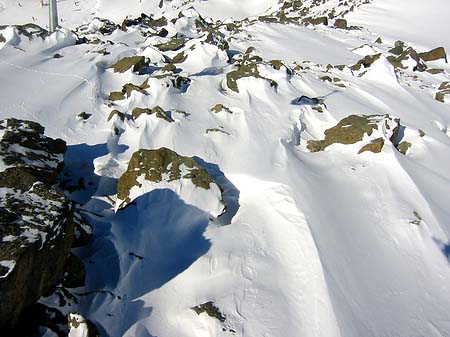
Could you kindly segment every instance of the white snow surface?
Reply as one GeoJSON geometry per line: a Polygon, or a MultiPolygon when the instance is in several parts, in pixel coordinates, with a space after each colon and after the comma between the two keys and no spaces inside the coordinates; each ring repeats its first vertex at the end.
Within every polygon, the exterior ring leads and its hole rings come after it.
{"type": "MultiPolygon", "coordinates": [[[[152,46],[163,38],[145,38],[135,29],[97,38],[117,42],[113,45],[75,44],[67,30],[60,30],[45,41],[18,39],[11,27],[0,30],[8,42],[0,45],[0,116],[34,120],[46,127],[46,135],[64,139],[69,143],[64,166],[76,180],[83,176],[87,189],[70,194],[94,228],[94,240],[89,246],[75,249],[87,266],[86,288],[75,290],[78,302],[61,309],[66,313],[75,310],[96,324],[106,337],[207,337],[211,336],[324,337],[437,337],[450,336],[450,210],[448,206],[450,183],[450,105],[433,99],[441,84],[450,80],[450,65],[439,59],[428,66],[444,70],[439,75],[394,69],[386,57],[395,40],[402,39],[420,51],[448,44],[450,29],[445,20],[438,20],[429,7],[440,6],[439,18],[449,12],[450,6],[445,0],[428,2],[375,0],[350,15],[349,23],[365,26],[363,30],[340,30],[322,26],[308,27],[255,22],[247,25],[228,42],[234,53],[244,52],[251,45],[266,62],[277,58],[296,71],[289,75],[283,66],[279,71],[267,64],[257,66],[262,78],[249,77],[238,80],[239,94],[227,87],[225,74],[235,69],[221,50],[194,37],[183,49],[189,58],[176,66],[192,81],[185,91],[174,88],[168,79],[150,78],[146,94],[136,92],[113,107],[129,114],[134,107],[160,106],[172,112],[172,124],[154,115],[142,115],[138,119],[109,117],[108,95],[128,83],[141,84],[149,76],[128,72],[117,74],[107,67],[126,55],[150,55],[157,69],[162,65],[163,55],[152,46]],[[181,196],[197,194],[193,186],[145,189],[136,191],[135,205],[115,213],[117,181],[136,150],[167,147],[184,156],[196,156],[222,188],[228,212],[218,219],[209,219],[210,205],[190,203],[181,196]],[[357,152],[368,139],[353,145],[334,144],[315,154],[307,151],[307,141],[324,139],[324,131],[351,114],[386,115],[401,119],[403,139],[413,144],[404,156],[389,141],[390,132],[378,130],[385,143],[381,153],[357,152]],[[326,69],[327,64],[352,66],[363,56],[380,52],[384,53],[372,67],[358,71],[326,69]],[[211,300],[226,318],[224,323],[205,314],[197,315],[191,308],[211,300]],[[423,8],[420,18],[425,25],[394,25],[395,20],[406,22],[403,14],[423,8]],[[321,114],[309,104],[294,103],[301,95],[323,99],[321,114]],[[220,102],[231,111],[211,112],[211,108],[220,102]],[[76,116],[82,111],[93,115],[85,121],[76,116]],[[373,44],[380,34],[384,39],[382,44],[373,44]],[[278,82],[277,88],[271,87],[267,78],[278,82]],[[95,52],[107,47],[108,55],[95,52]],[[320,80],[326,74],[332,81],[320,80]]],[[[157,1],[80,0],[76,9],[73,2],[59,2],[61,17],[70,29],[99,15],[119,22],[126,16],[138,15],[143,10],[175,17],[177,1],[165,1],[162,9],[157,1]]],[[[260,15],[273,1],[192,1],[203,17],[221,18],[260,15]]],[[[0,0],[0,24],[26,23],[34,15],[38,24],[46,19],[37,1],[0,0]]],[[[170,25],[172,37],[179,30],[190,31],[188,19],[183,26],[170,25]]],[[[46,304],[58,306],[57,295],[45,300],[46,304]]],[[[82,336],[86,332],[76,329],[69,336],[82,336]]],[[[180,51],[165,53],[171,58],[180,51]]]]}
{"type": "Polygon", "coordinates": [[[5,272],[7,273],[2,273],[2,275],[0,275],[0,279],[3,278],[5,278],[13,271],[16,264],[16,261],[12,260],[2,260],[4,261],[0,261],[0,266],[9,269],[5,272]]]}
{"type": "Polygon", "coordinates": [[[420,49],[429,49],[439,46],[444,46],[448,52],[450,49],[450,40],[447,35],[448,29],[448,3],[444,0],[429,0],[425,1],[415,0],[377,0],[370,4],[361,7],[356,11],[349,14],[347,18],[350,24],[360,25],[368,29],[375,34],[379,34],[384,37],[393,41],[400,39],[416,46],[420,49]]]}

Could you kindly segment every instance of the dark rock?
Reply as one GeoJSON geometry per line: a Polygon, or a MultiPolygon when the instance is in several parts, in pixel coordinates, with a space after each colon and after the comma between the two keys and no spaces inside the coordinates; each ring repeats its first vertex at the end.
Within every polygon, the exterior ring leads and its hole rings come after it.
{"type": "Polygon", "coordinates": [[[91,241],[93,237],[93,231],[92,227],[86,220],[79,212],[75,211],[73,216],[74,224],[74,239],[72,247],[79,247],[87,245],[91,241]]]}
{"type": "Polygon", "coordinates": [[[348,27],[347,20],[343,19],[337,19],[334,24],[335,27],[341,29],[347,29],[348,27]]]}
{"type": "Polygon", "coordinates": [[[70,254],[68,259],[64,268],[64,274],[61,283],[64,287],[69,288],[74,288],[81,287],[85,285],[85,280],[86,276],[85,269],[83,262],[74,254],[70,254]]]}
{"type": "Polygon", "coordinates": [[[226,317],[221,313],[218,307],[216,307],[214,303],[210,301],[191,308],[193,310],[199,315],[203,313],[205,313],[209,316],[215,318],[221,322],[223,323],[226,321],[226,317]]]}
{"type": "Polygon", "coordinates": [[[37,123],[12,119],[0,121],[0,157],[1,161],[0,172],[0,264],[2,268],[0,272],[0,328],[10,328],[16,325],[22,312],[35,302],[44,294],[48,293],[59,281],[73,241],[73,227],[71,202],[62,193],[52,188],[62,167],[65,144],[62,140],[55,140],[44,136],[44,128],[37,123]]]}

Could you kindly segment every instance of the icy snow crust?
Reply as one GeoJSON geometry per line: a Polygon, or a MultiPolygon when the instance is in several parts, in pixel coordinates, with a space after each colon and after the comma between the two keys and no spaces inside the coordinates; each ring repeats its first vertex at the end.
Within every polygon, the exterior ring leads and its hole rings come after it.
{"type": "MultiPolygon", "coordinates": [[[[416,64],[410,57],[399,67],[388,61],[396,39],[403,39],[420,53],[440,45],[431,40],[429,46],[404,37],[402,30],[386,37],[365,28],[345,30],[323,25],[271,22],[279,19],[249,20],[216,27],[230,47],[228,52],[220,48],[220,35],[213,44],[194,22],[201,19],[192,5],[205,17],[223,18],[234,15],[228,3],[164,1],[161,9],[157,1],[78,1],[82,9],[70,17],[69,2],[61,2],[61,13],[70,28],[89,21],[91,14],[120,22],[126,15],[135,16],[145,9],[157,19],[164,13],[168,37],[157,36],[161,28],[133,26],[103,34],[97,31],[98,21],[83,35],[92,42],[75,45],[71,32],[63,30],[47,38],[24,39],[13,27],[0,29],[7,42],[0,44],[0,118],[13,117],[35,120],[44,125],[49,136],[67,140],[66,171],[74,183],[83,177],[86,187],[69,194],[94,226],[94,240],[88,247],[76,249],[87,265],[86,287],[72,292],[78,301],[68,298],[64,313],[76,311],[113,337],[178,336],[382,337],[449,336],[450,285],[449,246],[450,230],[448,196],[450,189],[450,97],[444,94],[444,103],[434,97],[450,80],[450,66],[442,59],[425,63],[428,69],[442,69],[433,73],[413,71],[416,64]],[[222,189],[228,212],[221,217],[210,220],[210,210],[193,203],[173,186],[145,186],[142,190],[133,190],[134,204],[116,212],[117,183],[135,150],[166,147],[184,156],[196,157],[222,189]],[[398,137],[392,141],[392,129],[382,128],[348,143],[336,141],[315,154],[308,151],[308,141],[324,140],[325,132],[350,115],[387,116],[401,121],[398,137]],[[145,56],[147,64],[142,71],[115,72],[109,67],[126,56],[145,56]],[[190,308],[212,301],[225,318],[225,322],[190,308]],[[187,38],[178,50],[161,51],[157,46],[168,42],[179,33],[187,38]],[[153,108],[159,105],[164,113],[144,113],[135,118],[131,112],[136,108],[153,108]],[[359,150],[379,138],[384,140],[379,153],[359,150]],[[365,56],[378,55],[370,66],[352,67],[365,56]],[[187,59],[175,64],[176,69],[163,68],[182,51],[187,59]],[[111,100],[110,92],[122,92],[123,99],[111,100]],[[412,144],[402,154],[399,142],[412,144]],[[134,84],[134,91],[126,92],[125,84],[134,84]],[[92,115],[85,119],[78,116],[82,111],[92,115]]],[[[28,1],[20,10],[2,1],[0,19],[5,23],[27,22],[32,14],[28,1]]],[[[253,2],[238,2],[243,15],[280,14],[281,7],[264,0],[254,13],[250,9],[253,2]]],[[[305,1],[303,6],[311,6],[310,17],[324,16],[341,1],[305,1]]],[[[355,8],[355,15],[376,5],[376,1],[355,8]]],[[[48,305],[58,306],[58,295],[46,300],[48,305]]],[[[442,21],[441,36],[449,36],[449,28],[442,21]]],[[[70,330],[73,336],[82,336],[86,330],[70,330]]],[[[422,26],[414,25],[410,32],[422,32],[422,26]]],[[[424,22],[434,22],[433,16],[423,16],[424,22]]],[[[449,4],[439,1],[443,13],[449,4]]],[[[186,185],[188,196],[195,187],[186,185]]],[[[429,4],[413,1],[418,7],[429,4]]]]}

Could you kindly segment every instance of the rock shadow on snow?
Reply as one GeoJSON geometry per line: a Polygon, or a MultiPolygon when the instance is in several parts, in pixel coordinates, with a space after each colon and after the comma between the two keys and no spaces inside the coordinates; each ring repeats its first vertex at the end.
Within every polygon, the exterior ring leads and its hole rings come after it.
{"type": "Polygon", "coordinates": [[[450,264],[450,241],[447,243],[446,243],[439,239],[435,238],[433,238],[433,240],[437,245],[441,251],[442,253],[446,258],[448,263],[450,264]]]}
{"type": "Polygon", "coordinates": [[[118,286],[125,293],[125,298],[132,299],[139,297],[161,287],[187,269],[199,258],[207,252],[211,246],[210,241],[203,235],[209,223],[209,214],[194,206],[186,204],[176,193],[169,189],[157,189],[140,196],[125,208],[118,211],[112,222],[112,235],[117,241],[115,245],[120,256],[121,276],[118,286]]]}
{"type": "Polygon", "coordinates": [[[222,172],[217,164],[209,163],[205,161],[199,157],[195,156],[194,160],[203,167],[217,184],[223,189],[222,194],[223,201],[225,202],[226,207],[226,211],[215,220],[215,224],[216,223],[223,226],[231,224],[233,218],[237,213],[240,207],[239,200],[240,192],[232,182],[226,178],[225,174],[222,172]]]}
{"type": "MultiPolygon", "coordinates": [[[[94,160],[109,153],[108,144],[103,144],[89,145],[85,143],[68,146],[64,160],[65,166],[60,175],[61,186],[70,193],[70,199],[80,204],[88,202],[97,191],[101,180],[101,186],[116,186],[117,179],[99,176],[95,173],[94,160]]],[[[120,152],[126,151],[128,146],[124,145],[120,145],[120,152]]],[[[111,194],[116,193],[114,189],[111,194]]]]}

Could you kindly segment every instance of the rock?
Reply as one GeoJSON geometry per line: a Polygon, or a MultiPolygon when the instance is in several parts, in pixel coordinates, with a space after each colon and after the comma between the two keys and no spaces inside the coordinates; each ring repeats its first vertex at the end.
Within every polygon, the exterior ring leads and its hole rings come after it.
{"type": "Polygon", "coordinates": [[[183,52],[178,53],[174,58],[173,56],[172,63],[174,64],[178,63],[182,63],[187,59],[187,55],[183,52]]]}
{"type": "Polygon", "coordinates": [[[87,112],[82,112],[77,115],[78,118],[84,120],[88,120],[91,116],[92,118],[92,114],[86,113],[87,112]]]}
{"type": "Polygon", "coordinates": [[[307,18],[303,19],[303,22],[308,24],[317,25],[323,24],[324,25],[328,25],[328,18],[324,16],[323,17],[311,18],[307,18]]]}
{"type": "Polygon", "coordinates": [[[230,114],[233,114],[233,112],[227,107],[222,104],[219,103],[214,106],[210,108],[210,111],[215,113],[219,113],[223,111],[230,114]]]}
{"type": "Polygon", "coordinates": [[[365,68],[369,68],[373,63],[379,59],[380,59],[381,55],[380,52],[379,54],[369,55],[365,56],[363,59],[359,60],[356,64],[351,67],[352,70],[357,71],[361,69],[361,67],[365,68]]]}
{"type": "Polygon", "coordinates": [[[118,110],[114,109],[114,111],[113,109],[108,117],[107,121],[109,122],[113,117],[117,116],[117,118],[121,120],[123,122],[125,120],[126,116],[125,114],[118,110]]]}
{"type": "Polygon", "coordinates": [[[397,147],[398,151],[403,154],[406,155],[407,151],[411,148],[412,144],[411,143],[406,141],[402,141],[397,147]]]}
{"type": "Polygon", "coordinates": [[[109,96],[109,100],[112,101],[116,101],[125,99],[130,97],[133,91],[139,92],[140,93],[144,95],[145,95],[149,94],[145,90],[149,88],[148,82],[148,79],[141,83],[143,84],[137,85],[131,83],[127,83],[123,86],[121,91],[119,92],[111,92],[109,96]]]}
{"type": "Polygon", "coordinates": [[[445,97],[446,95],[450,95],[450,82],[442,82],[438,89],[439,91],[436,93],[435,98],[437,100],[443,103],[445,103],[445,97]]]}
{"type": "Polygon", "coordinates": [[[138,26],[142,28],[150,28],[154,29],[165,26],[168,24],[167,18],[163,16],[157,19],[152,19],[154,18],[143,13],[142,13],[140,17],[132,19],[126,19],[123,21],[121,26],[122,30],[126,31],[127,27],[138,26]]]}
{"type": "Polygon", "coordinates": [[[384,145],[384,139],[382,138],[377,138],[370,143],[364,146],[359,150],[358,154],[368,151],[375,153],[380,153],[384,145]]]}
{"type": "Polygon", "coordinates": [[[64,287],[68,288],[72,288],[83,287],[85,284],[85,280],[86,276],[85,269],[83,262],[74,254],[70,254],[68,259],[64,268],[64,274],[61,283],[64,287]]]}
{"type": "MultiPolygon", "coordinates": [[[[48,307],[40,303],[36,303],[31,306],[21,315],[20,320],[16,327],[13,330],[7,331],[7,336],[42,336],[43,329],[47,329],[53,332],[57,337],[67,337],[68,332],[67,319],[58,309],[48,307]]],[[[2,333],[6,332],[2,329],[2,333]]],[[[49,336],[46,333],[45,336],[49,336]]]]}
{"type": "Polygon", "coordinates": [[[22,312],[35,302],[44,294],[48,293],[59,281],[73,241],[73,227],[71,202],[62,193],[52,188],[62,167],[65,148],[65,141],[44,137],[44,128],[37,123],[12,119],[0,120],[0,290],[1,297],[0,306],[0,327],[10,328],[16,324],[22,312]]]}
{"type": "Polygon", "coordinates": [[[380,152],[386,140],[391,141],[394,146],[398,146],[398,132],[400,127],[400,123],[399,119],[394,119],[388,115],[351,115],[341,120],[335,127],[325,130],[325,139],[317,141],[313,140],[308,141],[307,148],[312,152],[324,151],[329,146],[336,143],[350,145],[366,140],[366,144],[360,149],[358,153],[369,151],[376,153],[380,152]],[[367,144],[366,138],[369,142],[367,144]]]}
{"type": "MultiPolygon", "coordinates": [[[[258,67],[266,65],[265,64],[260,56],[253,54],[254,48],[249,47],[246,52],[234,60],[234,62],[237,67],[237,69],[226,74],[226,84],[229,89],[239,94],[239,90],[237,81],[242,78],[251,77],[268,81],[271,87],[277,87],[278,83],[272,79],[261,76],[258,67]]],[[[267,63],[272,67],[274,66],[270,63],[267,63]]]]}
{"type": "Polygon", "coordinates": [[[77,313],[69,313],[68,318],[69,332],[68,337],[99,337],[100,334],[96,326],[90,321],[85,319],[81,314],[77,313]]]}
{"type": "Polygon", "coordinates": [[[177,193],[182,200],[199,208],[215,216],[221,215],[226,207],[222,200],[221,189],[204,168],[197,163],[193,158],[182,156],[173,151],[163,147],[156,150],[140,150],[134,153],[128,165],[127,171],[119,178],[116,210],[127,207],[132,201],[140,196],[158,189],[170,189],[177,193]]]}
{"type": "Polygon", "coordinates": [[[168,42],[155,45],[156,48],[163,52],[170,51],[176,51],[184,47],[186,40],[183,38],[174,38],[169,41],[168,42]]]}
{"type": "Polygon", "coordinates": [[[397,40],[399,41],[396,41],[393,48],[388,51],[393,54],[398,56],[401,55],[406,47],[406,45],[403,41],[397,40]]]}
{"type": "Polygon", "coordinates": [[[86,220],[79,212],[75,211],[73,215],[74,227],[74,240],[72,246],[73,248],[84,246],[88,244],[92,240],[93,236],[93,231],[92,227],[86,220]]]}
{"type": "Polygon", "coordinates": [[[171,112],[170,111],[166,111],[159,106],[156,106],[151,109],[147,108],[140,108],[138,107],[133,109],[132,114],[132,116],[136,119],[142,115],[144,114],[147,115],[151,115],[155,114],[156,117],[165,120],[165,121],[170,123],[175,122],[171,116],[171,112]]]}
{"type": "Polygon", "coordinates": [[[16,188],[22,190],[28,190],[36,180],[41,181],[47,184],[51,184],[56,180],[59,169],[62,165],[63,161],[63,157],[66,147],[64,141],[58,139],[54,140],[43,135],[44,128],[37,123],[29,121],[24,122],[16,119],[9,119],[0,121],[0,187],[16,188]]]}
{"type": "Polygon", "coordinates": [[[388,56],[387,59],[395,68],[400,68],[404,69],[408,68],[411,59],[413,64],[412,69],[414,71],[424,71],[427,69],[427,65],[424,62],[419,56],[419,55],[415,49],[411,47],[404,49],[406,46],[402,41],[396,41],[396,47],[390,50],[390,52],[399,56],[388,56]]]}
{"type": "Polygon", "coordinates": [[[422,53],[419,53],[419,58],[426,62],[433,61],[441,59],[445,60],[446,63],[447,61],[447,56],[444,48],[443,47],[439,47],[430,51],[422,53]]]}
{"type": "Polygon", "coordinates": [[[130,57],[126,57],[118,61],[109,67],[115,72],[118,73],[123,73],[129,70],[130,68],[134,72],[136,72],[140,74],[142,73],[144,69],[148,67],[147,61],[146,61],[144,56],[134,56],[130,57]]]}
{"type": "Polygon", "coordinates": [[[210,301],[191,308],[193,310],[199,315],[203,313],[205,313],[209,316],[215,318],[221,322],[223,323],[226,321],[226,317],[220,312],[219,308],[216,307],[214,303],[210,301]]]}
{"type": "Polygon", "coordinates": [[[94,34],[98,32],[103,35],[106,36],[110,35],[115,31],[120,28],[120,26],[109,20],[101,18],[94,18],[90,23],[79,26],[76,31],[77,34],[80,35],[94,34]]]}
{"type": "Polygon", "coordinates": [[[347,20],[343,19],[336,19],[335,23],[334,21],[334,25],[336,28],[343,29],[347,29],[348,27],[347,20]]]}

